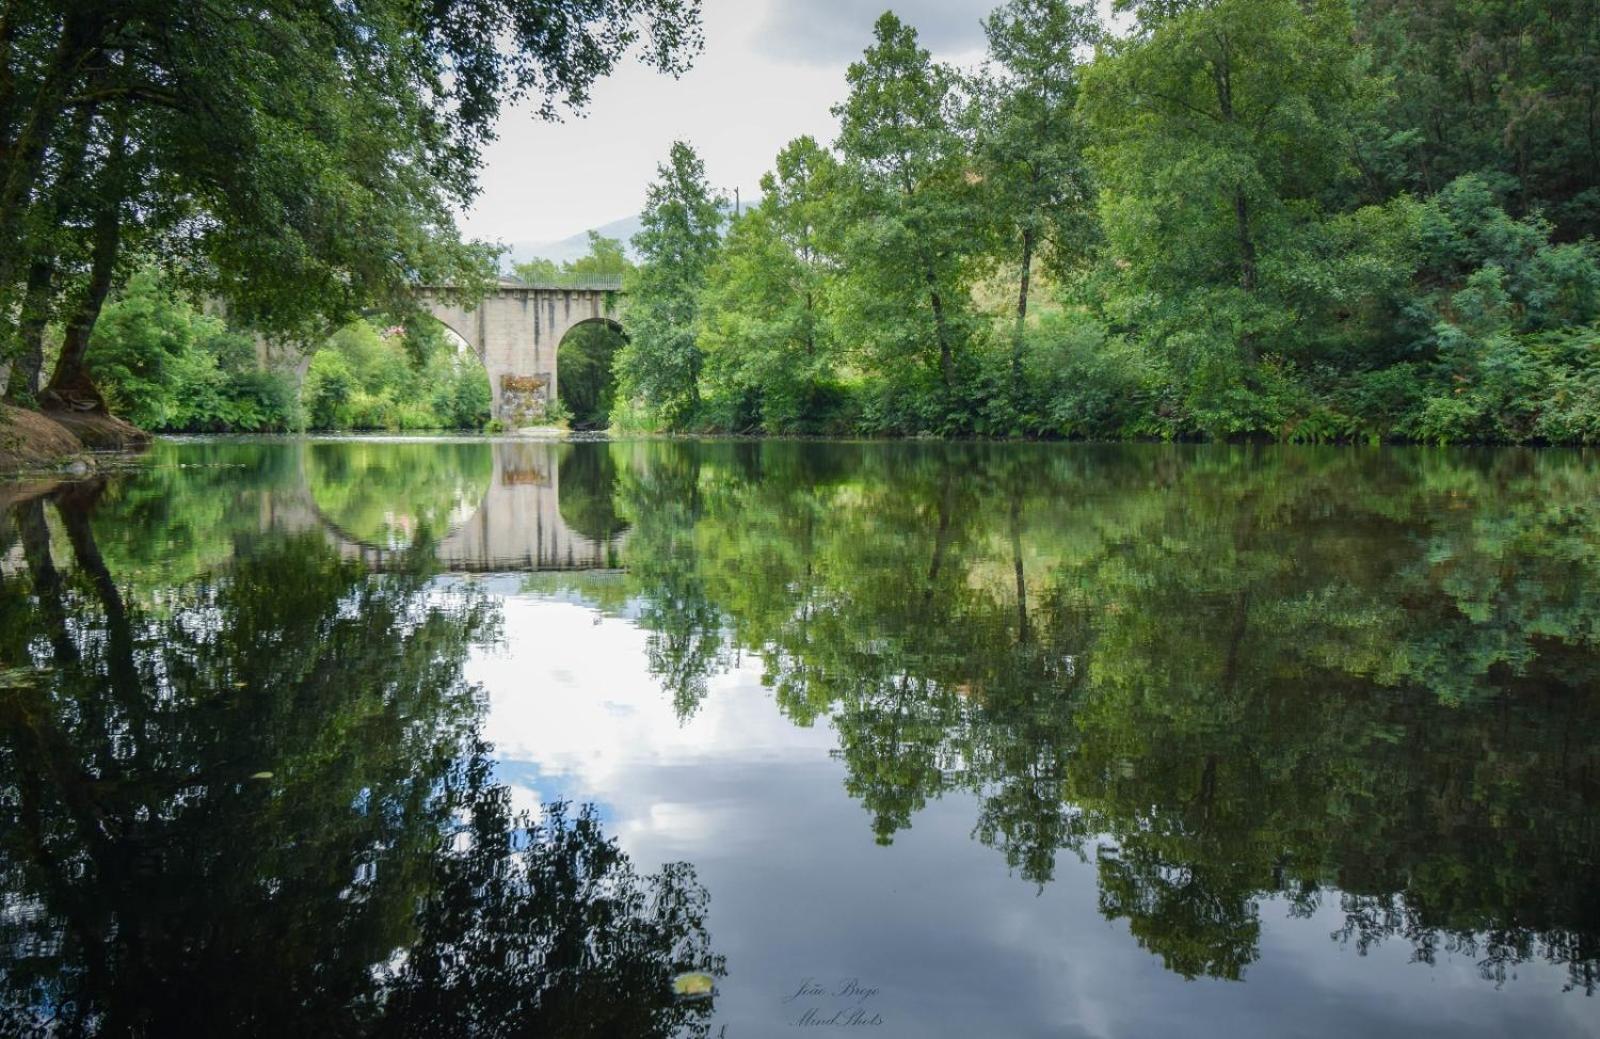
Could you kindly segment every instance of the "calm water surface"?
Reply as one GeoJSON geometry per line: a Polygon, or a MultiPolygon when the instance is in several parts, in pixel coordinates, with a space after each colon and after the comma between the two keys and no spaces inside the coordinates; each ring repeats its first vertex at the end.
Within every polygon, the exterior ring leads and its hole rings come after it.
{"type": "Polygon", "coordinates": [[[0,1034],[714,1036],[1600,1036],[1600,458],[1573,453],[1050,446],[413,442],[165,442],[130,471],[56,488],[0,486],[0,1034]],[[711,1002],[674,1002],[670,979],[692,969],[716,975],[711,1002]]]}

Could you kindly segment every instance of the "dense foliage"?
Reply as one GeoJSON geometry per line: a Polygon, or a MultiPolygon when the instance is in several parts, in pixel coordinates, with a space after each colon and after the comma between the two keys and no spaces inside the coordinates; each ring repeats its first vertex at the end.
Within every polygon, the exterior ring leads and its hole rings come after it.
{"type": "Polygon", "coordinates": [[[306,358],[303,379],[282,365],[262,364],[255,337],[230,330],[221,317],[203,313],[177,293],[154,269],[138,271],[123,291],[106,305],[90,342],[89,369],[99,389],[115,412],[145,429],[166,432],[280,432],[300,430],[482,430],[489,420],[491,390],[482,364],[430,318],[417,317],[400,326],[363,318],[339,330],[306,358]]]}
{"type": "Polygon", "coordinates": [[[374,430],[483,429],[490,419],[491,389],[483,365],[435,326],[420,321],[410,328],[383,328],[363,319],[339,331],[311,357],[300,395],[306,428],[321,430],[374,430]]]}
{"type": "Polygon", "coordinates": [[[461,241],[453,216],[474,196],[481,152],[504,102],[529,99],[546,119],[585,102],[593,84],[634,51],[655,68],[678,73],[700,45],[697,0],[319,0],[265,5],[249,0],[180,4],[147,0],[5,0],[0,5],[0,364],[7,365],[9,399],[77,409],[104,409],[87,357],[102,307],[133,269],[153,263],[254,328],[309,342],[372,308],[406,310],[417,282],[473,288],[492,275],[489,249],[461,241]],[[52,373],[44,380],[44,337],[51,324],[62,329],[52,373]]]}
{"type": "Polygon", "coordinates": [[[986,21],[990,60],[970,74],[934,61],[909,24],[885,13],[861,60],[850,66],[833,149],[802,137],[781,152],[758,206],[724,224],[693,150],[677,144],[651,195],[621,372],[629,421],[668,429],[1116,438],[1266,437],[1290,440],[1593,442],[1600,438],[1600,231],[1599,12],[1592,3],[1523,4],[1512,0],[1119,0],[1115,32],[1090,2],[1009,0],[986,21]]]}
{"type": "Polygon", "coordinates": [[[138,271],[121,294],[105,306],[91,339],[89,369],[113,411],[144,429],[189,432],[277,432],[297,427],[293,374],[260,366],[253,338],[230,330],[219,316],[203,314],[173,294],[154,270],[138,271]]]}

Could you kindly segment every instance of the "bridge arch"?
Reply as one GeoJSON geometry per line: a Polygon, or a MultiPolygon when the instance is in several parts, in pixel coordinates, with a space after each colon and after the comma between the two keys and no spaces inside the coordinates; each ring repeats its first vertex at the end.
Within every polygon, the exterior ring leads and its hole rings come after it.
{"type": "Polygon", "coordinates": [[[623,288],[620,279],[601,279],[568,285],[529,284],[503,277],[485,297],[475,302],[461,298],[460,292],[447,285],[419,287],[419,299],[431,315],[462,338],[482,361],[490,377],[493,416],[509,429],[544,423],[558,395],[557,353],[561,342],[575,326],[599,322],[620,327],[623,288]]]}
{"type": "Polygon", "coordinates": [[[480,363],[484,361],[481,343],[476,342],[465,332],[437,313],[431,314],[441,327],[458,340],[462,346],[476,358],[480,363]]]}
{"type": "Polygon", "coordinates": [[[558,398],[565,407],[571,427],[576,430],[608,429],[616,395],[615,358],[627,341],[626,333],[619,321],[611,317],[585,319],[574,324],[558,344],[556,361],[558,398]]]}

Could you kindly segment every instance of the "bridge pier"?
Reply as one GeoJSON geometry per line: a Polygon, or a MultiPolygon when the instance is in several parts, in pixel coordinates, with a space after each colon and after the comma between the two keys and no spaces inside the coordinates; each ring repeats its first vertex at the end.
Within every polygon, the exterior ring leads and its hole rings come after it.
{"type": "Polygon", "coordinates": [[[502,278],[494,290],[475,305],[462,300],[447,286],[420,288],[423,302],[431,314],[463,339],[484,363],[491,385],[493,417],[509,429],[544,424],[558,395],[557,351],[563,338],[577,325],[600,321],[620,329],[618,315],[622,286],[620,280],[599,280],[571,286],[535,285],[502,278]]]}

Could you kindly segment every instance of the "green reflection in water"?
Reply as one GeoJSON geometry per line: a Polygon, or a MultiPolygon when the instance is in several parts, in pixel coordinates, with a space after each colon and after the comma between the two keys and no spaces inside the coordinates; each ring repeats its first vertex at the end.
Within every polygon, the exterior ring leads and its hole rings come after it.
{"type": "Polygon", "coordinates": [[[1423,962],[1445,949],[1475,958],[1485,978],[1503,982],[1517,963],[1540,957],[1567,966],[1572,986],[1593,994],[1600,976],[1600,893],[1591,881],[1600,846],[1600,472],[1592,459],[1571,453],[1184,449],[661,444],[618,448],[620,510],[632,520],[625,601],[642,601],[652,666],[686,718],[739,650],[759,653],[780,708],[802,726],[827,717],[838,732],[848,792],[866,807],[876,839],[888,844],[930,800],[955,790],[979,796],[974,832],[1027,881],[1048,883],[1062,852],[1096,859],[1104,915],[1127,920],[1137,940],[1182,975],[1238,978],[1259,955],[1260,914],[1269,899],[1300,915],[1333,903],[1347,920],[1339,937],[1363,948],[1387,939],[1408,941],[1423,962]]]}
{"type": "Polygon", "coordinates": [[[434,443],[430,442],[312,442],[303,453],[306,478],[312,501],[328,524],[352,541],[378,549],[399,550],[428,540],[439,541],[477,511],[488,489],[493,470],[493,449],[483,442],[434,443]]]}
{"type": "MultiPolygon", "coordinates": [[[[54,668],[30,689],[7,689],[6,791],[39,784],[42,828],[6,827],[7,889],[32,892],[45,937],[8,931],[4,949],[53,949],[6,971],[10,997],[34,1008],[67,1004],[69,995],[176,984],[150,965],[191,948],[137,913],[168,898],[161,920],[207,919],[212,894],[158,891],[131,859],[104,885],[59,880],[95,855],[98,819],[175,831],[171,849],[216,872],[215,896],[244,907],[290,898],[252,969],[277,978],[322,978],[324,962],[376,964],[396,948],[482,949],[497,920],[529,920],[469,894],[492,889],[539,903],[499,851],[455,860],[441,836],[484,786],[474,693],[459,681],[462,648],[490,630],[493,609],[458,586],[422,583],[442,524],[478,492],[481,530],[517,533],[518,516],[482,513],[525,506],[556,460],[560,507],[526,519],[606,541],[602,572],[529,574],[529,587],[579,595],[647,630],[649,664],[685,720],[695,715],[711,679],[754,651],[779,707],[796,725],[832,724],[865,835],[887,844],[947,792],[976,797],[972,834],[1028,883],[1049,884],[1065,855],[1094,863],[1102,912],[1181,975],[1240,978],[1260,956],[1263,912],[1338,910],[1341,942],[1407,942],[1423,962],[1446,950],[1473,958],[1492,982],[1536,958],[1565,966],[1572,987],[1592,994],[1600,977],[1600,739],[1600,462],[1578,453],[788,444],[435,445],[219,443],[165,450],[201,469],[154,466],[83,502],[81,488],[15,513],[1,532],[26,560],[4,572],[2,671],[24,658],[54,668]],[[400,572],[369,579],[349,557],[344,530],[414,547],[400,572]],[[352,905],[330,898],[376,848],[384,857],[373,894],[352,905]],[[122,936],[121,911],[155,935],[90,953],[79,934],[122,936]],[[108,605],[106,573],[123,598],[122,621],[108,605]],[[499,496],[478,489],[497,470],[499,496]]],[[[698,909],[656,927],[640,977],[709,955],[698,909]]],[[[375,1015],[406,986],[352,969],[306,998],[375,1015]]],[[[408,997],[445,1014],[462,991],[428,978],[408,997]]],[[[500,799],[471,850],[516,840],[500,799]]],[[[470,998],[486,1004],[532,984],[490,973],[470,998]]],[[[248,925],[239,921],[193,948],[220,949],[248,925]]],[[[544,839],[558,850],[583,823],[569,819],[544,839]]],[[[671,872],[621,887],[693,882],[671,872]]]]}
{"type": "MultiPolygon", "coordinates": [[[[478,735],[484,694],[462,678],[467,647],[496,637],[499,607],[467,585],[431,581],[426,551],[381,577],[342,557],[323,533],[265,530],[199,577],[161,585],[122,578],[96,532],[151,508],[146,473],[124,497],[90,482],[26,501],[9,510],[0,576],[0,824],[0,1033],[184,1035],[706,1034],[708,1009],[673,1003],[669,979],[685,969],[724,971],[705,930],[707,894],[684,863],[641,877],[589,811],[552,806],[539,819],[513,811],[478,735]]],[[[280,489],[291,504],[299,493],[269,464],[244,471],[233,491],[280,489]]],[[[202,496],[170,498],[156,530],[204,528],[198,519],[173,515],[202,496]]]]}

